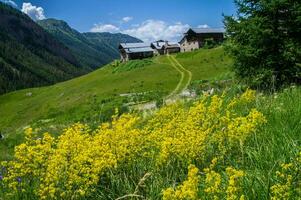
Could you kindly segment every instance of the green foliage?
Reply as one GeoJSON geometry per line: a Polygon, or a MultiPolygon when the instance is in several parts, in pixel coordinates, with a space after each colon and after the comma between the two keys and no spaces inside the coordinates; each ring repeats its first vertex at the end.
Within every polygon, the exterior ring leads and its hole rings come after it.
{"type": "Polygon", "coordinates": [[[253,87],[269,88],[271,87],[278,88],[285,84],[296,83],[300,82],[301,78],[301,70],[300,66],[301,60],[301,9],[301,1],[279,0],[273,0],[269,1],[263,0],[235,0],[235,3],[238,8],[238,16],[225,16],[225,23],[229,40],[228,47],[228,51],[234,58],[234,70],[237,76],[253,87]]]}
{"type": "Polygon", "coordinates": [[[207,38],[209,39],[205,39],[205,44],[203,48],[208,49],[210,49],[215,47],[219,44],[216,42],[215,41],[213,38],[207,38]]]}
{"type": "Polygon", "coordinates": [[[0,94],[19,89],[47,85],[73,78],[88,72],[86,69],[83,69],[69,50],[50,35],[34,22],[26,15],[15,9],[0,2],[0,19],[1,17],[0,29],[0,94]]]}

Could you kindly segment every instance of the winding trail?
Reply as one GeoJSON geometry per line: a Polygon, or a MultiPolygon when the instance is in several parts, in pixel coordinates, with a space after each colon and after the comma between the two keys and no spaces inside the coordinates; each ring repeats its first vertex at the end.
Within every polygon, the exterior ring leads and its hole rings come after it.
{"type": "MultiPolygon", "coordinates": [[[[179,63],[177,59],[173,56],[171,55],[167,55],[167,57],[171,65],[174,69],[180,73],[181,77],[175,89],[168,95],[163,98],[166,104],[168,104],[174,102],[178,99],[180,94],[187,89],[192,79],[192,75],[191,71],[187,70],[183,65],[179,63]]],[[[141,104],[134,106],[139,110],[147,110],[151,109],[156,108],[156,102],[153,101],[151,102],[141,104]]]]}
{"type": "Polygon", "coordinates": [[[181,78],[176,87],[169,95],[164,98],[166,100],[170,99],[171,98],[175,97],[183,91],[186,90],[190,83],[192,78],[192,74],[190,71],[183,67],[183,65],[179,63],[177,59],[174,56],[168,55],[167,56],[172,66],[181,74],[181,78]]]}

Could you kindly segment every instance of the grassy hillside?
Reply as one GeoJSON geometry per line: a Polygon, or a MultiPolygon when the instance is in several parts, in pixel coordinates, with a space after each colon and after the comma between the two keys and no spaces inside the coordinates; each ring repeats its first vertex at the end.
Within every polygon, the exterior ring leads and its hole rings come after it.
{"type": "MultiPolygon", "coordinates": [[[[210,50],[203,49],[201,56],[198,51],[178,54],[175,58],[190,71],[192,72],[192,81],[204,80],[221,79],[226,78],[226,76],[230,74],[229,68],[231,67],[232,62],[231,62],[229,57],[225,56],[225,52],[221,50],[217,51],[213,55],[210,50]],[[200,66],[204,66],[202,68],[198,67],[200,66]],[[223,73],[226,71],[228,71],[228,73],[223,73]],[[225,76],[223,77],[220,76],[225,76]]],[[[217,48],[221,48],[223,47],[219,47],[217,48]]]]}
{"type": "MultiPolygon", "coordinates": [[[[115,106],[121,109],[126,109],[126,104],[139,101],[150,101],[166,96],[175,89],[180,80],[181,75],[171,64],[170,60],[165,56],[149,59],[151,60],[133,61],[125,64],[113,63],[103,68],[81,77],[72,80],[47,87],[28,89],[14,92],[0,96],[0,107],[1,113],[6,113],[0,116],[0,128],[8,138],[12,138],[5,141],[12,144],[4,144],[0,143],[0,151],[3,151],[7,145],[13,146],[15,141],[15,132],[22,132],[24,127],[30,125],[41,127],[49,128],[55,133],[67,125],[78,121],[87,123],[97,125],[102,121],[108,120],[110,115],[114,113],[115,106]],[[130,95],[126,94],[133,93],[130,95]]],[[[219,60],[223,57],[223,62],[220,62],[220,66],[212,66],[204,62],[196,61],[193,67],[184,65],[188,69],[198,69],[204,73],[193,74],[195,80],[214,79],[217,77],[221,77],[229,71],[225,66],[231,65],[231,60],[224,55],[222,48],[208,50],[201,50],[190,53],[196,56],[196,60],[200,59],[215,60],[219,60]],[[219,69],[215,74],[211,73],[216,67],[219,69]],[[207,75],[210,71],[211,75],[207,75]]],[[[191,59],[189,53],[186,53],[187,59],[191,59]]],[[[182,60],[186,60],[183,56],[182,60]]]]}
{"type": "Polygon", "coordinates": [[[61,20],[51,19],[46,19],[36,22],[41,26],[57,39],[69,48],[83,66],[90,69],[95,69],[99,67],[109,63],[115,59],[119,58],[118,44],[125,42],[143,42],[138,39],[125,34],[98,33],[81,33],[72,28],[65,22],[61,20]]]}
{"type": "Polygon", "coordinates": [[[13,8],[0,2],[0,94],[19,89],[31,87],[35,87],[52,84],[61,81],[67,80],[83,74],[87,72],[87,70],[83,68],[69,49],[58,41],[32,20],[28,16],[13,8]]]}
{"type": "Polygon", "coordinates": [[[301,171],[301,122],[301,91],[300,87],[292,86],[276,93],[272,91],[262,93],[247,89],[244,85],[236,84],[223,85],[223,91],[215,90],[213,94],[208,93],[193,101],[185,101],[166,106],[147,116],[142,113],[135,113],[112,117],[112,122],[97,126],[108,119],[101,119],[104,109],[111,109],[133,101],[135,97],[140,101],[151,100],[168,95],[178,87],[184,89],[190,78],[196,83],[213,83],[220,79],[228,79],[230,75],[227,66],[231,66],[231,60],[224,56],[222,47],[171,56],[164,56],[151,59],[133,61],[123,64],[116,62],[85,76],[49,87],[24,90],[0,96],[0,110],[6,112],[6,118],[0,118],[1,127],[7,130],[4,140],[0,141],[0,160],[12,159],[12,147],[25,139],[22,129],[27,124],[38,130],[26,129],[27,142],[18,148],[13,162],[3,163],[1,174],[3,182],[0,186],[0,198],[9,199],[20,197],[27,199],[43,198],[50,195],[64,199],[123,199],[133,197],[144,199],[161,199],[166,200],[189,199],[300,199],[301,171]],[[78,121],[88,123],[88,127],[78,123],[63,131],[67,125],[78,121]],[[39,133],[49,131],[53,136],[47,134],[42,137],[39,133]],[[24,95],[29,92],[33,92],[31,97],[24,95]],[[14,133],[19,126],[20,133],[14,133]],[[56,133],[62,136],[56,139],[56,133]]]}
{"type": "Polygon", "coordinates": [[[299,102],[301,95],[301,88],[291,87],[277,93],[263,94],[250,90],[243,93],[238,86],[233,85],[219,94],[201,96],[199,100],[191,102],[173,104],[162,108],[155,113],[145,118],[140,114],[129,114],[114,118],[112,123],[106,123],[98,128],[76,124],[62,132],[58,140],[46,133],[42,138],[29,128],[26,132],[27,142],[18,148],[14,162],[3,163],[3,184],[0,184],[0,196],[4,199],[16,199],[21,196],[25,199],[38,199],[53,195],[53,199],[123,199],[134,196],[139,198],[156,200],[197,199],[300,199],[301,141],[300,130],[301,106],[299,102]]]}

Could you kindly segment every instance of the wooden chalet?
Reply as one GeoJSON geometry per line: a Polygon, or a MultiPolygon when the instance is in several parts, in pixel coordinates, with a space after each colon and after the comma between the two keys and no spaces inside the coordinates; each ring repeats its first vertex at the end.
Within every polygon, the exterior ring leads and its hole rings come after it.
{"type": "Polygon", "coordinates": [[[154,51],[150,46],[150,44],[144,43],[122,43],[119,45],[119,49],[122,61],[125,62],[129,60],[140,59],[151,57],[154,55],[154,51]]]}

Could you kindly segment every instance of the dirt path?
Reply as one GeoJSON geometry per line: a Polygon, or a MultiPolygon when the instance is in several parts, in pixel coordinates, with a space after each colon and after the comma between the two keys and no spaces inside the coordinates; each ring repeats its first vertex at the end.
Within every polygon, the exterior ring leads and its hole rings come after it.
{"type": "MultiPolygon", "coordinates": [[[[164,98],[165,103],[168,104],[176,101],[181,93],[186,90],[190,83],[192,78],[192,73],[188,70],[181,64],[178,61],[174,56],[170,55],[167,55],[168,59],[172,67],[181,74],[181,78],[176,87],[170,94],[165,97],[164,98]]],[[[135,108],[139,110],[148,110],[156,108],[156,102],[152,101],[154,102],[150,102],[136,105],[135,108]]]]}
{"type": "Polygon", "coordinates": [[[166,100],[174,97],[181,93],[182,91],[186,90],[190,83],[192,78],[192,74],[190,71],[183,67],[183,65],[179,63],[177,59],[174,56],[168,55],[168,58],[172,66],[181,74],[181,78],[175,89],[167,96],[164,99],[166,100]]]}

